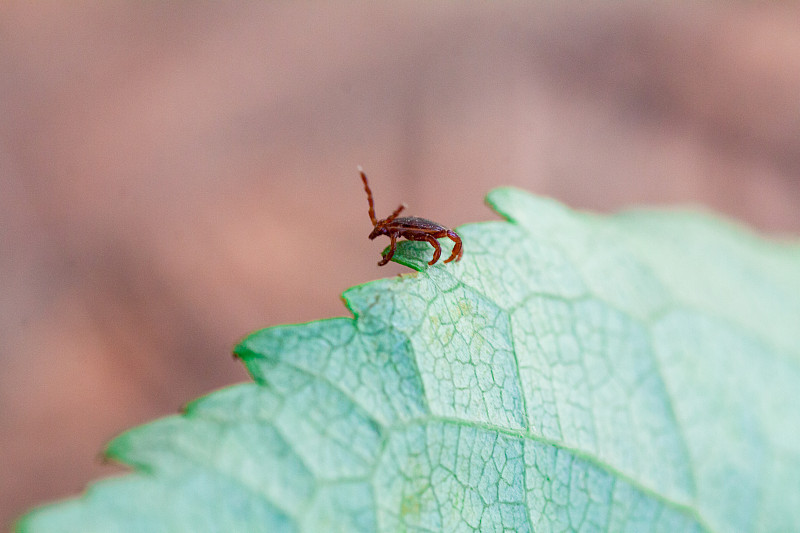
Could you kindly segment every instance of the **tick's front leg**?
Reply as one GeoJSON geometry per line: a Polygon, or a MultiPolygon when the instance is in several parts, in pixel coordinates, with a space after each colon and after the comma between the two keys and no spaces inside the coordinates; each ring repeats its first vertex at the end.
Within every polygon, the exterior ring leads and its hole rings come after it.
{"type": "Polygon", "coordinates": [[[377,263],[378,266],[382,266],[386,264],[390,261],[394,254],[396,250],[396,245],[397,235],[395,234],[390,235],[391,240],[389,252],[385,255],[381,261],[377,263]]]}
{"type": "Polygon", "coordinates": [[[446,234],[448,238],[454,241],[455,245],[449,258],[443,262],[448,263],[454,260],[459,261],[463,255],[462,244],[461,238],[454,231],[450,230],[446,234]]]}
{"type": "Polygon", "coordinates": [[[434,252],[432,260],[427,264],[431,265],[435,264],[439,259],[441,255],[441,247],[437,239],[431,235],[426,235],[426,239],[434,248],[434,252]]]}

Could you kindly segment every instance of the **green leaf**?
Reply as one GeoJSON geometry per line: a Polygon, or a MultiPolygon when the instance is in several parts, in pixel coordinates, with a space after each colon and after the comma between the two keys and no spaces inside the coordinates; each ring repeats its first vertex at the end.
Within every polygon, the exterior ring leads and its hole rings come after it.
{"type": "Polygon", "coordinates": [[[786,532],[800,528],[800,334],[800,245],[767,241],[716,217],[694,212],[628,212],[609,217],[573,212],[558,203],[511,189],[497,189],[487,200],[507,221],[467,225],[459,229],[466,249],[462,262],[426,267],[432,248],[425,243],[401,242],[395,260],[420,272],[353,287],[343,296],[354,317],[270,328],[252,334],[235,349],[256,381],[216,392],[189,405],[185,413],[129,431],[109,444],[108,456],[134,467],[134,473],[96,484],[81,498],[33,511],[18,524],[20,531],[138,532],[263,531],[631,531],[786,532]]]}

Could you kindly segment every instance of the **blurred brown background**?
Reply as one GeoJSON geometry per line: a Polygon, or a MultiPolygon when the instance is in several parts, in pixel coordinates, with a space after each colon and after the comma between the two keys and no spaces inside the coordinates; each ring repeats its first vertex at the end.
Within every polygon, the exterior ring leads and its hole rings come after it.
{"type": "Polygon", "coordinates": [[[240,365],[228,355],[238,338],[259,327],[347,314],[337,295],[351,285],[405,270],[396,265],[376,267],[384,241],[370,242],[366,200],[355,167],[361,163],[371,178],[380,217],[405,200],[413,213],[450,225],[495,218],[481,203],[487,189],[509,183],[579,207],[607,211],[633,204],[702,203],[770,232],[800,232],[800,7],[781,3],[637,3],[398,3],[152,3],[46,3],[0,2],[0,524],[4,525],[31,505],[79,492],[90,479],[116,471],[96,458],[104,443],[123,429],[176,411],[184,403],[215,388],[247,379],[240,365]]]}

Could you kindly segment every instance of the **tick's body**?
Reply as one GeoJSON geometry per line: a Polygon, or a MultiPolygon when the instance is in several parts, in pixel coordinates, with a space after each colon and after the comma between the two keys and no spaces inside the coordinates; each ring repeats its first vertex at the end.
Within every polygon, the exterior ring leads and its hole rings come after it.
{"type": "Polygon", "coordinates": [[[455,243],[453,250],[449,258],[443,262],[460,261],[462,254],[462,241],[456,232],[437,223],[423,218],[415,217],[397,217],[406,206],[401,204],[388,218],[378,221],[375,216],[372,194],[363,170],[359,166],[359,171],[368,197],[370,218],[374,228],[368,238],[373,239],[380,235],[387,235],[391,239],[389,251],[377,265],[381,266],[387,264],[392,257],[396,250],[396,242],[399,237],[415,241],[428,241],[434,248],[433,259],[427,264],[432,265],[438,261],[441,255],[441,247],[437,239],[447,237],[455,243]]]}

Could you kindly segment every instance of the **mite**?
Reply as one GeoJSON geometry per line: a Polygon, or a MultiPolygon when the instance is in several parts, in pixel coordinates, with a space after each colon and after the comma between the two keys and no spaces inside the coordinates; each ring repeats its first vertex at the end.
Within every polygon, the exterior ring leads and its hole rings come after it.
{"type": "Polygon", "coordinates": [[[376,219],[372,194],[365,173],[359,165],[358,169],[368,198],[370,219],[374,227],[369,236],[371,240],[381,235],[387,235],[391,239],[389,251],[377,265],[382,266],[387,264],[393,256],[396,250],[396,242],[399,237],[414,241],[428,241],[434,248],[433,259],[427,263],[432,266],[438,261],[441,255],[441,247],[437,239],[447,237],[455,243],[451,255],[443,262],[459,261],[462,256],[462,240],[456,232],[437,223],[423,218],[415,217],[397,217],[406,206],[402,204],[389,216],[381,221],[376,219]]]}

